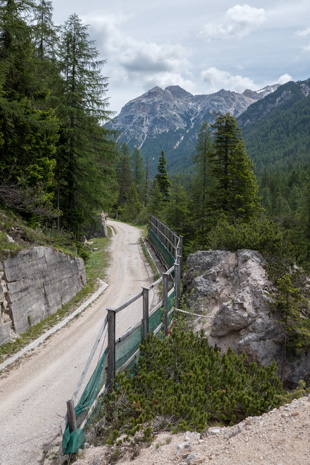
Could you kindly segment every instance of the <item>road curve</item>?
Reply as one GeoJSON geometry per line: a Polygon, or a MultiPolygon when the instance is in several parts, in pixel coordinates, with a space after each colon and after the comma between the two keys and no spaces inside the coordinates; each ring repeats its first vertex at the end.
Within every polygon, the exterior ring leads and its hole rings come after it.
{"type": "MultiPolygon", "coordinates": [[[[0,465],[36,465],[42,457],[43,446],[59,434],[61,425],[66,409],[66,401],[71,398],[84,367],[89,354],[106,314],[106,308],[115,308],[141,291],[142,286],[148,286],[152,281],[152,276],[139,246],[140,229],[123,223],[108,221],[115,233],[111,242],[111,263],[109,269],[108,288],[96,301],[79,316],[18,362],[9,370],[0,374],[0,465]]],[[[122,312],[117,322],[117,335],[121,335],[125,330],[142,317],[141,304],[132,306],[122,312]]]]}

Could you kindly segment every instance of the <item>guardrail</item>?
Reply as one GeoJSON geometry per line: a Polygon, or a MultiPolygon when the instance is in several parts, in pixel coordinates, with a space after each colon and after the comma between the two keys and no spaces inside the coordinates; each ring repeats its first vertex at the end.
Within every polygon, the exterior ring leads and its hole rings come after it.
{"type": "Polygon", "coordinates": [[[86,440],[83,431],[97,404],[99,395],[113,388],[114,379],[117,372],[133,367],[139,354],[140,345],[150,332],[157,334],[162,331],[163,336],[167,336],[172,325],[174,309],[178,307],[179,303],[181,283],[182,249],[182,239],[163,223],[155,217],[151,217],[150,230],[153,237],[152,243],[164,261],[164,255],[170,262],[170,257],[166,254],[166,250],[173,258],[173,265],[156,281],[148,287],[143,287],[141,292],[116,308],[108,308],[106,317],[92,350],[75,392],[71,400],[67,402],[67,413],[63,426],[63,454],[74,454],[86,440]],[[116,339],[116,327],[117,319],[122,312],[132,305],[140,304],[141,318],[134,326],[130,328],[120,337],[116,339]],[[76,406],[74,405],[85,379],[89,368],[100,343],[102,343],[99,361],[76,406]],[[154,308],[150,308],[150,292],[162,284],[162,299],[154,308]]]}

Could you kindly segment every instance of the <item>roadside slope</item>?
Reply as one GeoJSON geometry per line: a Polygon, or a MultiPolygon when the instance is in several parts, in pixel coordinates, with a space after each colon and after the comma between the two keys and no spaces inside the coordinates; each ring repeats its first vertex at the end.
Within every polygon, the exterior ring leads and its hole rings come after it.
{"type": "MultiPolygon", "coordinates": [[[[151,274],[144,260],[139,245],[140,229],[121,223],[109,221],[115,233],[111,245],[111,263],[108,273],[109,287],[80,317],[72,321],[37,348],[28,356],[22,359],[11,369],[0,373],[0,418],[1,424],[0,447],[0,465],[34,465],[41,460],[43,445],[59,434],[66,407],[66,401],[71,398],[90,352],[92,346],[106,315],[106,308],[116,307],[141,291],[142,286],[148,286],[152,280],[151,274]]],[[[140,307],[136,306],[128,310],[117,325],[117,335],[121,334],[141,317],[140,307]]]]}

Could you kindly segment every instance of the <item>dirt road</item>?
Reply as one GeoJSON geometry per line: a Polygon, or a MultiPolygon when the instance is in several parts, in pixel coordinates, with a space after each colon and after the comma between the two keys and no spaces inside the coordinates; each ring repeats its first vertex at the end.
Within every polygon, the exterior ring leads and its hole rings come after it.
{"type": "MultiPolygon", "coordinates": [[[[9,371],[0,373],[0,465],[36,465],[42,457],[43,445],[51,441],[52,437],[58,435],[66,409],[66,401],[71,398],[84,367],[89,354],[106,314],[106,308],[116,307],[141,291],[142,286],[148,286],[152,281],[152,276],[144,260],[138,241],[140,232],[137,228],[121,223],[109,221],[115,232],[111,246],[111,264],[108,274],[109,286],[101,297],[82,313],[80,317],[74,320],[33,351],[30,355],[17,362],[9,371]]],[[[136,305],[124,311],[117,324],[117,334],[120,335],[143,315],[141,305],[136,305]]]]}

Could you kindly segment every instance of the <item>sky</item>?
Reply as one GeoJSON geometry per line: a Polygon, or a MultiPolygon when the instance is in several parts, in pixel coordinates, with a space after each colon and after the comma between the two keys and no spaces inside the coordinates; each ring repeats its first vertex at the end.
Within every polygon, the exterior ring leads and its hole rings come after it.
{"type": "Polygon", "coordinates": [[[56,25],[62,24],[75,12],[88,27],[89,34],[105,63],[102,72],[108,79],[108,92],[109,110],[118,114],[124,105],[157,85],[163,89],[171,85],[178,85],[192,94],[210,94],[222,89],[239,92],[249,89],[258,90],[269,84],[284,83],[290,80],[298,81],[310,78],[310,0],[248,0],[244,3],[231,0],[137,0],[53,0],[53,18],[56,25]]]}

